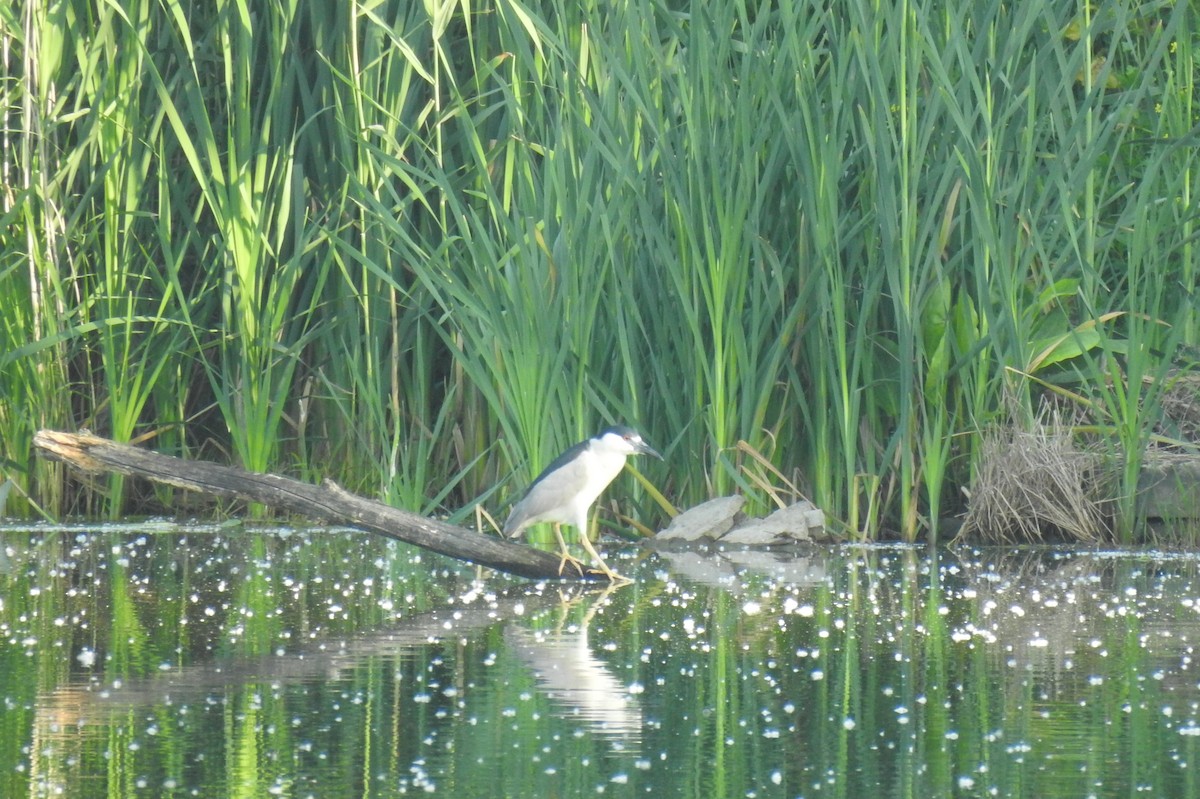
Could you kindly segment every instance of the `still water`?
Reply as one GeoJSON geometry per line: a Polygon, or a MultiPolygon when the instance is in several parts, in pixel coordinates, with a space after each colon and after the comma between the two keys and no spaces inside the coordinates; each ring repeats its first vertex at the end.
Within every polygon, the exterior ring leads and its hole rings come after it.
{"type": "Polygon", "coordinates": [[[654,555],[631,549],[608,560],[637,582],[614,590],[577,590],[486,574],[354,531],[161,526],[0,530],[0,797],[385,797],[426,794],[461,797],[1200,797],[1200,674],[1194,649],[1200,636],[1200,558],[1190,554],[1096,551],[843,547],[796,554],[654,555]]]}

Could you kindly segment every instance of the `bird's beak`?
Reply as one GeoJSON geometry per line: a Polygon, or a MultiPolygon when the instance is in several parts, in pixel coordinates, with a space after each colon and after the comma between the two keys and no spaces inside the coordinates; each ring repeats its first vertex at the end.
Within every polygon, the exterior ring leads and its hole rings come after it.
{"type": "Polygon", "coordinates": [[[663,456],[657,451],[644,442],[642,442],[637,445],[637,451],[642,454],[650,455],[664,461],[663,456]]]}

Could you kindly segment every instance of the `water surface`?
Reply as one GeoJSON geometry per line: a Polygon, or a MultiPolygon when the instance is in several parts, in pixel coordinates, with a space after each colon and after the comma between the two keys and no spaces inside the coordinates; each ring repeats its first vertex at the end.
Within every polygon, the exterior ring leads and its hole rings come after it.
{"type": "Polygon", "coordinates": [[[360,533],[153,525],[147,527],[0,529],[0,796],[153,797],[631,796],[714,797],[1200,797],[1200,677],[1193,650],[1200,633],[1200,561],[1191,554],[845,547],[800,554],[652,555],[630,550],[609,559],[637,582],[612,591],[571,589],[484,573],[360,533]]]}

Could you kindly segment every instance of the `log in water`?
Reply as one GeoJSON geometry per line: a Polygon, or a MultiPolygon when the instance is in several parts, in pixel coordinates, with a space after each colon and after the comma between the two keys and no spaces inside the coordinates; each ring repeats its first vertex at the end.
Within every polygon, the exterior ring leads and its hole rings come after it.
{"type": "Polygon", "coordinates": [[[580,575],[568,567],[560,575],[561,557],[498,537],[482,535],[471,530],[351,494],[333,483],[317,486],[274,474],[262,474],[204,461],[190,461],[120,443],[85,433],[72,433],[44,430],[37,432],[33,443],[42,453],[88,472],[117,472],[203,493],[260,503],[291,513],[332,523],[349,525],[444,555],[527,578],[582,580],[606,579],[602,573],[590,571],[580,575]]]}

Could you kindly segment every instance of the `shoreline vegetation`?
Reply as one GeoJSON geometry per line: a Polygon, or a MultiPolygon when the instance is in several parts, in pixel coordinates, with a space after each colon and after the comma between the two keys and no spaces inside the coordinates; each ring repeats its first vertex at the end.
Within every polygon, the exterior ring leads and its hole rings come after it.
{"type": "MultiPolygon", "coordinates": [[[[29,1],[0,8],[0,512],[19,518],[229,512],[171,489],[109,477],[87,482],[33,453],[37,429],[82,430],[174,455],[337,484],[423,515],[466,521],[480,504],[497,515],[558,451],[613,421],[635,424],[667,457],[609,491],[602,517],[666,526],[656,491],[680,508],[739,491],[755,514],[803,494],[846,527],[850,540],[942,541],[962,529],[976,540],[1146,541],[1140,479],[1147,461],[1197,455],[1200,339],[1196,182],[1200,175],[1200,1],[1132,3],[869,0],[845,2],[581,2],[517,0],[298,4],[29,1]]],[[[1200,531],[1195,519],[1152,540],[1191,545],[1200,531]]]]}

